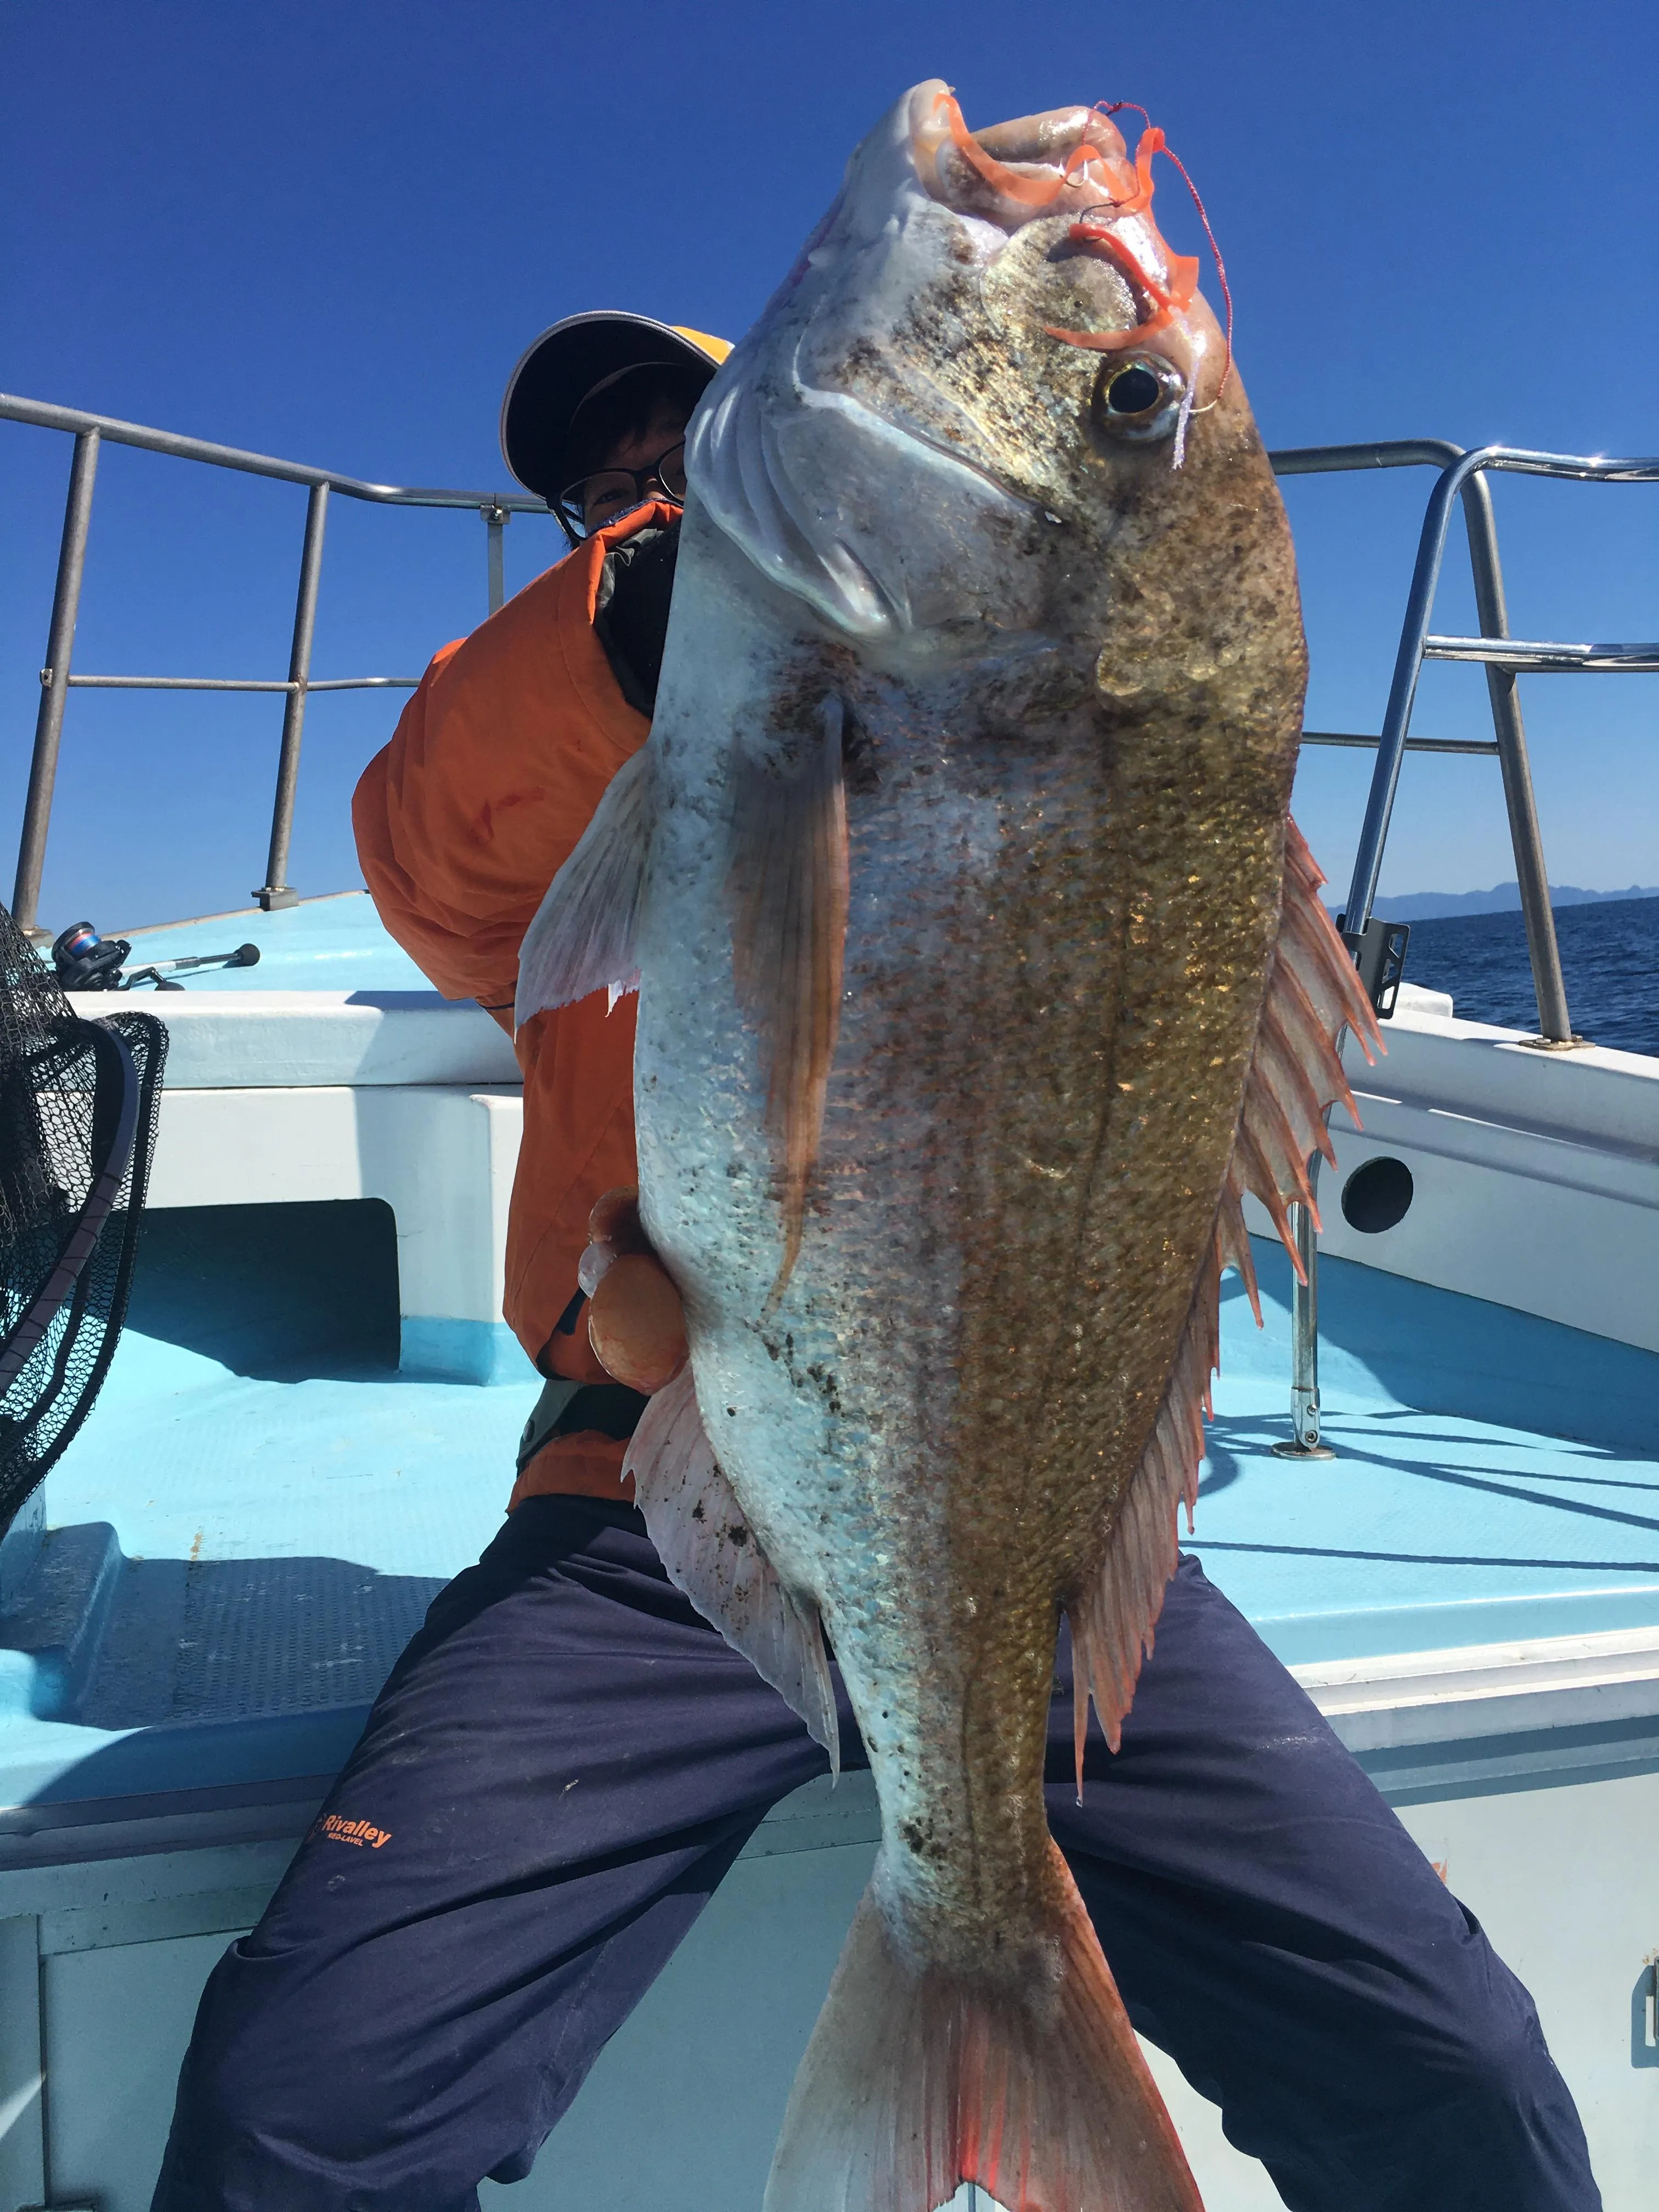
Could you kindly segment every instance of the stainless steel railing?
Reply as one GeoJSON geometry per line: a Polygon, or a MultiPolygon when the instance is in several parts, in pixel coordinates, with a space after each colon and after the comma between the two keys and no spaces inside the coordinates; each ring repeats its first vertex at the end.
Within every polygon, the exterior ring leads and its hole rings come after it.
{"type": "MultiPolygon", "coordinates": [[[[412,688],[416,679],[380,676],[315,680],[309,672],[328,503],[331,493],[384,505],[477,510],[486,522],[489,605],[493,612],[504,599],[502,530],[514,512],[546,513],[544,502],[528,495],[389,486],[67,408],[0,394],[0,417],[72,434],[75,445],[13,900],[19,926],[34,933],[67,693],[72,687],[282,692],[285,705],[264,883],[252,895],[267,909],[296,902],[287,874],[306,703],[311,693],[368,688],[412,688]],[[106,441],[309,487],[289,673],[283,680],[76,674],[70,666],[99,453],[106,441]]],[[[1438,471],[1425,514],[1389,699],[1379,735],[1304,731],[1306,744],[1375,749],[1377,756],[1343,919],[1350,939],[1359,938],[1370,921],[1405,752],[1492,753],[1500,765],[1544,1049],[1575,1048],[1556,938],[1516,683],[1521,673],[1659,672],[1659,645],[1519,641],[1510,637],[1487,472],[1499,471],[1589,482],[1659,482],[1659,458],[1572,457],[1492,446],[1470,452],[1446,441],[1417,440],[1279,450],[1269,458],[1280,477],[1426,465],[1438,471]],[[1492,740],[1413,738],[1409,728],[1423,663],[1429,659],[1485,665],[1494,733],[1492,740]],[[1463,513],[1480,635],[1441,636],[1428,629],[1455,502],[1463,513]]],[[[1310,1222],[1294,1208],[1296,1239],[1309,1279],[1296,1288],[1293,1310],[1292,1440],[1284,1449],[1305,1455],[1321,1449],[1317,1356],[1316,1247],[1310,1222]]]]}
{"type": "MultiPolygon", "coordinates": [[[[1659,643],[1601,644],[1517,641],[1509,633],[1497,534],[1486,473],[1498,471],[1595,483],[1659,483],[1659,458],[1568,457],[1491,445],[1471,452],[1442,441],[1392,441],[1373,445],[1290,449],[1271,456],[1279,476],[1427,465],[1439,471],[1425,514],[1389,699],[1378,738],[1304,732],[1304,744],[1374,746],[1378,751],[1343,919],[1351,942],[1370,919],[1405,751],[1493,752],[1499,760],[1540,1019],[1539,1048],[1568,1052],[1583,1042],[1571,1031],[1516,685],[1520,673],[1659,672],[1659,643]],[[1426,659],[1480,663],[1486,668],[1494,734],[1492,742],[1414,739],[1408,733],[1422,665],[1426,659]],[[1455,502],[1462,505],[1480,635],[1473,638],[1436,635],[1428,629],[1455,502]]],[[[1316,1241],[1304,1208],[1292,1207],[1292,1225],[1306,1276],[1292,1291],[1291,1439],[1274,1449],[1289,1456],[1330,1456],[1321,1440],[1318,1378],[1316,1241]]]]}
{"type": "Polygon", "coordinates": [[[286,879],[307,702],[313,693],[378,688],[413,689],[418,678],[380,676],[314,679],[310,668],[328,504],[331,494],[381,505],[477,511],[486,523],[489,605],[492,613],[504,600],[503,529],[514,513],[546,514],[545,502],[530,495],[380,485],[343,474],[15,396],[0,394],[0,418],[71,434],[75,445],[15,876],[12,909],[20,927],[38,937],[38,907],[68,692],[73,688],[282,693],[285,702],[264,881],[252,895],[266,910],[294,905],[299,896],[286,879]],[[121,444],[235,471],[309,487],[288,677],[286,680],[80,674],[71,665],[99,455],[104,443],[121,444]]]}

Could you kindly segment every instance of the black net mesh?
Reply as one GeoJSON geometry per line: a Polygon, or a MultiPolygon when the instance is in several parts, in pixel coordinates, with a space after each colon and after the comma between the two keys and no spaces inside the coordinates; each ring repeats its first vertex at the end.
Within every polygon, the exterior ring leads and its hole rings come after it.
{"type": "Polygon", "coordinates": [[[155,1136],[155,1109],[167,1041],[163,1025],[152,1015],[124,1012],[94,1023],[76,1017],[48,969],[0,905],[0,1534],[78,1430],[103,1382],[125,1317],[155,1136]]]}

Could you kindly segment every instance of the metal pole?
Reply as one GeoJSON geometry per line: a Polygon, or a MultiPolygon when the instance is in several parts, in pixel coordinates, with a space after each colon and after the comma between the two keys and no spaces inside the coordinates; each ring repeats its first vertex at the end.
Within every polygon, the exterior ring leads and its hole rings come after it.
{"type": "Polygon", "coordinates": [[[1450,510],[1469,456],[1444,468],[1431,493],[1424,520],[1389,700],[1382,726],[1377,757],[1345,910],[1344,929],[1351,934],[1363,931],[1370,916],[1381,868],[1382,852],[1398,783],[1435,592],[1442,565],[1450,510]]]}
{"type": "MultiPolygon", "coordinates": [[[[1573,1042],[1515,672],[1488,665],[1486,671],[1543,1043],[1569,1049],[1573,1042]]],[[[1462,497],[1479,623],[1483,635],[1505,638],[1510,633],[1490,489],[1485,475],[1475,475],[1463,486],[1462,497]]]]}
{"type": "Polygon", "coordinates": [[[287,874],[328,500],[329,486],[325,483],[314,485],[309,494],[291,653],[289,681],[295,687],[287,694],[265,883],[253,893],[259,905],[268,911],[296,905],[299,895],[287,884],[287,874]]]}
{"type": "MultiPolygon", "coordinates": [[[[1578,459],[1491,446],[1465,454],[1442,471],[1425,513],[1378,753],[1345,912],[1347,932],[1362,930],[1371,915],[1387,832],[1428,635],[1430,614],[1442,564],[1453,499],[1466,495],[1486,467],[1601,481],[1644,481],[1659,475],[1659,463],[1649,460],[1578,459]]],[[[1536,844],[1535,817],[1528,837],[1524,821],[1516,843],[1517,862],[1524,851],[1528,866],[1536,844]]],[[[1565,1023],[1565,992],[1558,1006],[1540,1009],[1548,1031],[1553,1014],[1565,1023]]],[[[1541,912],[1548,911],[1540,854],[1538,861],[1541,912]]],[[[1510,734],[1501,719],[1497,723],[1500,741],[1507,750],[1510,734]]],[[[1285,456],[1282,472],[1295,473],[1295,456],[1285,456]]],[[[1506,799],[1510,792],[1509,763],[1505,763],[1506,799]]]]}
{"type": "Polygon", "coordinates": [[[50,935],[37,927],[39,899],[77,617],[100,439],[96,429],[79,432],[76,438],[45,665],[40,672],[42,696],[38,715],[13,896],[13,916],[21,931],[38,940],[50,935]]]}
{"type": "Polygon", "coordinates": [[[325,483],[337,495],[380,503],[461,510],[493,503],[509,512],[548,514],[547,502],[538,495],[455,489],[406,487],[372,483],[343,474],[86,412],[0,392],[0,418],[71,433],[98,431],[106,443],[115,443],[279,480],[311,485],[325,483]]]}
{"type": "Polygon", "coordinates": [[[481,510],[487,526],[487,556],[489,611],[493,615],[505,602],[503,531],[511,518],[510,511],[497,503],[483,505],[481,510]]]}
{"type": "MultiPolygon", "coordinates": [[[[1312,1209],[1297,1205],[1289,1208],[1296,1245],[1306,1280],[1292,1279],[1292,1370],[1291,1397],[1292,1438],[1273,1445],[1273,1453],[1280,1457],[1329,1460],[1336,1455],[1321,1442],[1317,1321],[1317,1248],[1312,1209]]],[[[1310,1167],[1310,1182],[1316,1176],[1320,1158],[1316,1154],[1310,1167]]]]}

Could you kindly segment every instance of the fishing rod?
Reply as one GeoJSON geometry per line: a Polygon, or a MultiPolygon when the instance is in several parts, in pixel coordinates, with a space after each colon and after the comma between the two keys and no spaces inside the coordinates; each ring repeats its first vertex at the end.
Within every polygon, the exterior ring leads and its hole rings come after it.
{"type": "Polygon", "coordinates": [[[261,957],[258,946],[246,942],[231,951],[183,957],[149,963],[125,976],[122,970],[131,952],[131,941],[118,938],[105,940],[89,921],[80,921],[62,932],[53,943],[52,957],[60,986],[66,991],[128,991],[149,982],[158,991],[179,991],[185,985],[171,979],[179,974],[195,974],[207,969],[250,967],[258,963],[261,957]]]}

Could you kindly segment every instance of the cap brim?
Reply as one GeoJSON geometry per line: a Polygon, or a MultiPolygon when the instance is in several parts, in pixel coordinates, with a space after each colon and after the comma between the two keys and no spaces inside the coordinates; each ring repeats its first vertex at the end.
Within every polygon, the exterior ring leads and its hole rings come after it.
{"type": "Polygon", "coordinates": [[[500,438],[506,465],[520,483],[549,501],[563,488],[562,461],[575,412],[594,386],[623,369],[649,364],[696,370],[711,380],[718,365],[711,356],[665,323],[625,311],[592,311],[563,319],[545,331],[526,349],[509,378],[501,414],[500,438]]]}

